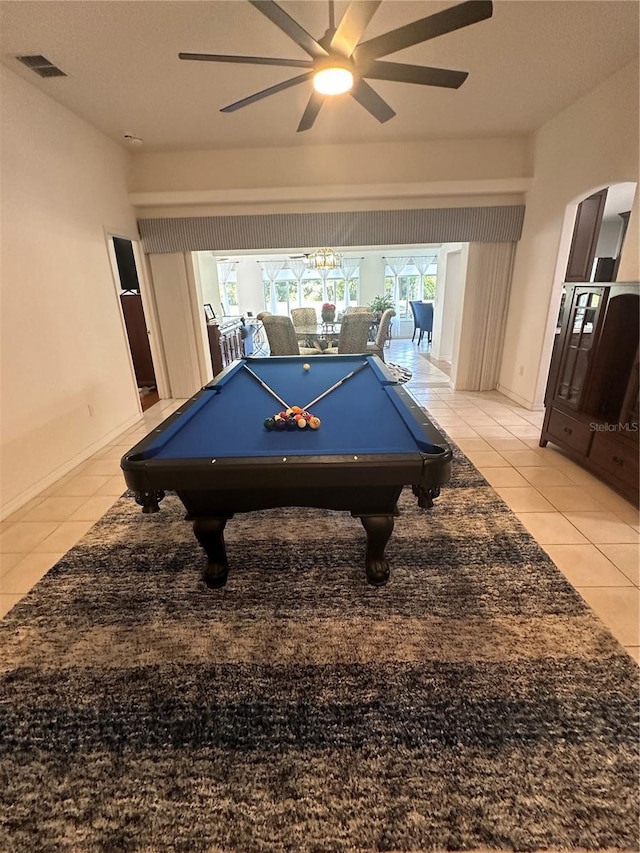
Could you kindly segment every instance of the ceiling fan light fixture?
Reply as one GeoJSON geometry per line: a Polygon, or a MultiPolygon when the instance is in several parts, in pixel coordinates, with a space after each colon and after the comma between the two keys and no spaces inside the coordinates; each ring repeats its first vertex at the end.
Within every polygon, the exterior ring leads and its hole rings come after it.
{"type": "Polygon", "coordinates": [[[353,74],[349,69],[338,66],[331,66],[318,70],[313,78],[313,84],[316,91],[321,94],[326,95],[336,95],[348,92],[353,87],[353,74]]]}
{"type": "Polygon", "coordinates": [[[466,0],[363,41],[365,31],[382,0],[350,0],[336,26],[334,11],[335,0],[329,0],[329,27],[319,39],[314,38],[274,0],[249,0],[250,4],[261,13],[308,55],[307,59],[179,52],[178,59],[297,68],[305,71],[220,108],[222,113],[232,113],[263,99],[312,80],[314,88],[297,128],[298,133],[308,131],[314,124],[327,98],[347,93],[382,125],[397,114],[366,80],[370,79],[453,89],[458,89],[468,77],[468,72],[386,61],[381,58],[488,19],[493,15],[493,0],[466,0]]]}

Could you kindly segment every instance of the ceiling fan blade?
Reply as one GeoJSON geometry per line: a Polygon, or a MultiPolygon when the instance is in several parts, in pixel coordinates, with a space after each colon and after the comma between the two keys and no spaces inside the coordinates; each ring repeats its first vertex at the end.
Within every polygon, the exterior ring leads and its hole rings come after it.
{"type": "Polygon", "coordinates": [[[401,27],[360,44],[354,52],[356,62],[367,62],[458,29],[468,26],[491,17],[493,10],[493,3],[489,0],[467,0],[467,1],[401,27]]]}
{"type": "Polygon", "coordinates": [[[460,87],[468,77],[468,72],[380,61],[374,61],[362,71],[363,76],[372,79],[384,80],[456,89],[460,87]]]}
{"type": "Polygon", "coordinates": [[[310,129],[314,123],[325,100],[325,96],[315,91],[311,95],[296,132],[301,132],[310,129]]]}
{"type": "Polygon", "coordinates": [[[396,115],[395,111],[361,78],[354,86],[350,93],[356,100],[380,122],[384,123],[396,115]]]}
{"type": "Polygon", "coordinates": [[[328,53],[311,35],[272,0],[248,0],[251,4],[266,16],[288,36],[314,58],[325,57],[328,53]]]}
{"type": "Polygon", "coordinates": [[[229,105],[219,110],[226,113],[232,112],[249,105],[269,96],[304,82],[312,77],[313,72],[311,71],[306,73],[282,82],[261,91],[229,105]]]}
{"type": "Polygon", "coordinates": [[[180,52],[177,57],[182,60],[206,61],[215,62],[266,65],[273,66],[296,67],[312,67],[313,64],[311,60],[297,60],[263,57],[224,55],[180,52]]]}
{"type": "Polygon", "coordinates": [[[381,0],[354,0],[349,5],[338,26],[330,42],[330,48],[332,52],[337,52],[346,57],[350,57],[361,38],[366,28],[380,4],[381,0]]]}

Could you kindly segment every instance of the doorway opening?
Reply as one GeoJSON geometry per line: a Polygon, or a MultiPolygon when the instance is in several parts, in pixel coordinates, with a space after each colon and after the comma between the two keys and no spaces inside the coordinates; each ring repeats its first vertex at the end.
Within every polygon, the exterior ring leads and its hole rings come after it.
{"type": "Polygon", "coordinates": [[[637,186],[635,182],[623,182],[605,187],[567,206],[558,254],[553,293],[549,310],[547,334],[551,343],[546,371],[541,370],[539,377],[545,400],[549,394],[550,368],[560,344],[560,334],[566,299],[566,283],[616,283],[631,210],[634,202],[637,186]]]}
{"type": "Polygon", "coordinates": [[[636,188],[635,183],[622,183],[603,188],[582,200],[577,207],[565,276],[566,282],[613,282],[617,280],[617,274],[636,188]]]}
{"type": "Polygon", "coordinates": [[[113,236],[112,241],[120,284],[119,296],[141,405],[143,412],[159,401],[159,397],[149,338],[149,331],[142,300],[132,241],[121,237],[113,236]]]}

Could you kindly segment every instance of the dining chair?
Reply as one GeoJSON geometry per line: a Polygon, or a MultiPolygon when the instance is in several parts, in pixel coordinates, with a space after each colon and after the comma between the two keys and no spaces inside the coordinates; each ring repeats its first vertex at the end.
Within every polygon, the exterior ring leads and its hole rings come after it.
{"type": "Polygon", "coordinates": [[[295,330],[315,328],[318,323],[317,315],[315,310],[312,306],[305,308],[292,308],[290,314],[295,330]]]}
{"type": "Polygon", "coordinates": [[[418,344],[419,346],[426,332],[428,344],[432,342],[433,314],[433,302],[410,301],[410,305],[414,319],[414,328],[412,340],[414,340],[416,332],[419,331],[418,344]]]}
{"type": "Polygon", "coordinates": [[[274,315],[263,312],[260,317],[264,327],[269,345],[270,355],[276,356],[297,355],[319,355],[319,349],[300,346],[297,337],[292,320],[289,316],[274,315]]]}
{"type": "Polygon", "coordinates": [[[368,336],[370,324],[374,320],[372,313],[363,313],[357,312],[344,315],[341,322],[337,348],[334,346],[329,347],[324,350],[324,354],[363,354],[367,352],[368,336]]]}
{"type": "Polygon", "coordinates": [[[395,309],[389,308],[383,312],[378,328],[375,341],[367,344],[367,354],[378,355],[384,362],[384,347],[386,342],[389,337],[389,333],[392,319],[395,315],[395,309]]]}

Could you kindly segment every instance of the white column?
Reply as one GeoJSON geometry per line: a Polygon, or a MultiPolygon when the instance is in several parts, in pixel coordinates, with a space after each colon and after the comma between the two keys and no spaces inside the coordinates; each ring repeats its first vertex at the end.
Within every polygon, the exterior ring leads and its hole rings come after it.
{"type": "Polygon", "coordinates": [[[201,355],[198,351],[197,338],[204,327],[204,312],[200,305],[201,328],[196,329],[194,323],[194,301],[197,297],[192,274],[187,268],[187,259],[192,257],[181,253],[149,255],[149,260],[162,340],[165,356],[171,396],[175,398],[189,398],[204,384],[201,372],[201,355]]]}
{"type": "Polygon", "coordinates": [[[381,253],[365,255],[360,263],[360,305],[367,305],[373,297],[384,293],[384,279],[385,263],[381,253]]]}
{"type": "Polygon", "coordinates": [[[239,310],[245,317],[250,310],[253,314],[254,318],[260,311],[265,310],[264,299],[264,290],[261,267],[255,256],[245,256],[240,258],[236,269],[238,288],[239,310]]]}
{"type": "Polygon", "coordinates": [[[469,244],[444,244],[439,251],[438,262],[438,277],[434,307],[434,318],[431,353],[433,357],[451,364],[453,360],[455,335],[458,315],[461,311],[464,293],[464,282],[466,274],[466,262],[469,244]]]}
{"type": "Polygon", "coordinates": [[[201,284],[203,303],[211,304],[216,315],[219,319],[223,314],[221,303],[216,259],[213,252],[203,251],[193,253],[196,264],[199,272],[199,279],[201,284]]]}

